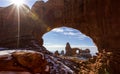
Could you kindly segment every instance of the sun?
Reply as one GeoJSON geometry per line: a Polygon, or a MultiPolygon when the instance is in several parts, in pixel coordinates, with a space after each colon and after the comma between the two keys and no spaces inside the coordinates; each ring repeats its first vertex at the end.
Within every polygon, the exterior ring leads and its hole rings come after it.
{"type": "Polygon", "coordinates": [[[22,5],[24,2],[24,0],[11,0],[11,2],[18,6],[18,7],[22,5]]]}

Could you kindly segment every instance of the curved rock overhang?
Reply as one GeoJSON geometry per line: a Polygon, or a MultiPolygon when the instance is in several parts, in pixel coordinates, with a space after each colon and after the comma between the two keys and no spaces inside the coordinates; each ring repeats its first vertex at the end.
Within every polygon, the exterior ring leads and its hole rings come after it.
{"type": "MultiPolygon", "coordinates": [[[[22,8],[20,12],[21,12],[20,17],[20,36],[24,36],[29,35],[35,37],[40,43],[41,46],[43,44],[42,35],[54,28],[63,26],[70,27],[74,28],[81,31],[83,33],[92,38],[95,43],[97,46],[100,52],[104,49],[106,51],[112,52],[112,57],[115,57],[111,59],[111,69],[114,64],[114,71],[119,73],[119,70],[120,66],[118,66],[119,62],[120,55],[119,56],[120,50],[120,26],[119,28],[120,20],[120,4],[119,6],[120,1],[118,0],[117,1],[111,0],[49,0],[49,1],[45,3],[42,1],[37,1],[33,6],[31,10],[28,11],[30,12],[26,12],[26,9],[22,8]],[[118,63],[113,62],[113,60],[118,62],[118,63]]],[[[0,37],[1,35],[0,42],[0,46],[4,47],[4,40],[6,39],[13,38],[17,37],[18,33],[17,27],[19,27],[15,24],[17,24],[16,9],[13,7],[15,6],[11,6],[4,8],[0,8],[0,37]]]]}
{"type": "Polygon", "coordinates": [[[53,0],[49,0],[48,2],[44,3],[39,1],[34,4],[32,8],[32,12],[33,12],[39,16],[39,19],[43,19],[41,20],[46,24],[47,28],[46,29],[47,31],[54,28],[63,26],[70,27],[80,30],[83,33],[92,38],[94,42],[95,42],[99,49],[108,49],[107,51],[114,49],[119,49],[120,47],[118,44],[120,44],[120,38],[119,30],[120,16],[119,11],[120,13],[119,6],[120,8],[119,3],[112,0],[89,0],[91,1],[85,0],[57,0],[59,1],[53,0]]]}

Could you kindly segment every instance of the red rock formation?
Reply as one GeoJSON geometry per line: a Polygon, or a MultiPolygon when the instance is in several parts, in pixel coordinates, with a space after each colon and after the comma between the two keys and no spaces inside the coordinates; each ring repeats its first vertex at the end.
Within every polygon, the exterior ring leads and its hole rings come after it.
{"type": "Polygon", "coordinates": [[[65,55],[64,50],[62,50],[60,54],[61,55],[65,55]]]}
{"type": "Polygon", "coordinates": [[[44,73],[42,74],[46,73],[45,68],[46,70],[47,62],[45,59],[43,54],[41,53],[40,53],[33,51],[28,51],[26,52],[25,50],[21,51],[23,50],[19,51],[14,51],[16,50],[12,51],[14,50],[9,51],[5,50],[7,51],[0,51],[6,53],[6,55],[2,54],[0,56],[0,71],[15,71],[13,72],[18,71],[19,72],[20,71],[24,71],[34,73],[44,73]],[[12,52],[13,53],[8,53],[8,52],[12,52]]]}
{"type": "Polygon", "coordinates": [[[55,57],[56,56],[60,55],[57,49],[54,53],[55,57]]]}
{"type": "Polygon", "coordinates": [[[18,43],[20,48],[21,47],[27,44],[27,42],[28,44],[30,40],[28,39],[37,39],[40,43],[38,44],[42,46],[43,45],[43,41],[41,37],[45,31],[47,29],[43,28],[42,29],[43,25],[39,28],[39,27],[41,24],[41,22],[38,22],[37,16],[36,16],[32,13],[28,7],[29,6],[24,5],[18,8],[14,5],[10,5],[10,6],[4,8],[0,8],[0,38],[1,36],[0,41],[0,46],[3,47],[16,48],[19,46],[17,45],[18,43]]]}
{"type": "MultiPolygon", "coordinates": [[[[50,0],[46,3],[44,3],[44,6],[43,6],[45,10],[44,13],[45,11],[43,18],[45,23],[48,24],[49,28],[53,29],[53,28],[62,26],[71,27],[79,30],[83,33],[92,38],[95,43],[97,46],[100,52],[102,52],[103,49],[105,49],[105,51],[109,51],[113,53],[111,56],[116,57],[116,58],[111,58],[110,64],[113,72],[119,73],[119,70],[120,66],[116,65],[120,63],[116,63],[113,61],[119,61],[119,59],[115,59],[118,58],[120,58],[119,52],[120,52],[120,33],[119,34],[120,30],[119,28],[120,20],[120,11],[119,0],[116,1],[112,0],[88,0],[90,1],[84,0],[50,0]]],[[[41,15],[43,14],[38,14],[41,15]]]]}
{"type": "Polygon", "coordinates": [[[73,56],[86,58],[91,58],[92,57],[90,53],[90,50],[88,49],[84,50],[77,48],[71,48],[70,44],[68,43],[67,42],[65,49],[66,51],[65,56],[73,56]]]}
{"type": "Polygon", "coordinates": [[[69,43],[67,43],[65,48],[66,52],[65,55],[68,56],[72,56],[72,51],[71,53],[72,49],[69,43]]]}
{"type": "Polygon", "coordinates": [[[11,46],[13,41],[14,42],[16,43],[12,45],[14,46],[15,44],[17,48],[17,38],[20,34],[20,36],[28,35],[27,36],[31,35],[32,30],[33,26],[28,24],[31,23],[32,23],[30,19],[27,17],[29,17],[28,14],[29,16],[28,12],[31,10],[25,5],[18,9],[15,5],[11,5],[7,7],[2,9],[1,11],[0,9],[0,18],[1,16],[0,25],[0,31],[1,29],[0,34],[0,38],[1,36],[0,40],[0,44],[3,48],[5,44],[4,43],[4,42],[8,42],[10,45],[10,42],[11,40],[11,46]],[[20,11],[19,13],[21,14],[18,14],[18,12],[19,10],[20,11]],[[29,21],[29,22],[26,21],[30,20],[29,21]],[[26,27],[29,26],[29,28],[26,27]],[[13,39],[12,42],[11,39],[12,39],[13,39]],[[19,26],[19,30],[18,28],[19,26]],[[19,31],[19,35],[18,34],[19,31]],[[18,25],[19,24],[21,25],[18,25]],[[24,25],[25,24],[27,25],[24,25]],[[26,33],[27,32],[29,33],[26,33]]]}
{"type": "MultiPolygon", "coordinates": [[[[25,11],[21,10],[20,19],[21,20],[20,36],[31,35],[35,37],[35,39],[39,40],[39,41],[42,46],[42,39],[41,39],[44,33],[45,33],[56,27],[66,26],[67,27],[71,27],[79,30],[83,33],[92,38],[95,43],[101,53],[104,48],[106,52],[107,51],[112,52],[110,62],[110,67],[112,71],[112,72],[116,72],[114,74],[120,73],[119,68],[120,68],[119,63],[120,54],[119,56],[120,49],[120,31],[119,27],[120,21],[120,4],[119,6],[120,1],[118,0],[117,1],[111,0],[50,0],[46,3],[37,1],[33,6],[31,11],[33,12],[31,13],[27,13],[25,8],[25,11]]],[[[6,39],[11,38],[18,36],[17,21],[17,15],[16,10],[17,10],[14,6],[10,6],[5,8],[0,8],[0,41],[0,46],[2,46],[5,44],[2,44],[6,39]]]]}

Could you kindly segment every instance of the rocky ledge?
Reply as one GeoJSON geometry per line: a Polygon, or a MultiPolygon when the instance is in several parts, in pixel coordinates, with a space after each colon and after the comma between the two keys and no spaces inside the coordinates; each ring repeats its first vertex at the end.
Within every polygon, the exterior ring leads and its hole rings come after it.
{"type": "Polygon", "coordinates": [[[9,74],[12,70],[12,73],[14,74],[13,72],[16,72],[15,74],[17,74],[19,73],[18,72],[22,72],[20,73],[19,74],[25,73],[23,74],[30,74],[28,73],[35,74],[74,74],[74,71],[70,68],[61,62],[61,60],[58,60],[58,58],[54,56],[53,55],[51,52],[47,51],[45,47],[41,46],[39,46],[34,40],[32,44],[27,47],[14,49],[6,48],[1,48],[0,55],[0,73],[4,74],[4,72],[9,72],[6,74],[9,74]]]}
{"type": "Polygon", "coordinates": [[[39,45],[33,41],[33,45],[32,43],[30,47],[29,45],[28,47],[9,50],[5,48],[1,48],[0,55],[0,72],[1,74],[5,74],[7,71],[7,74],[11,73],[14,74],[102,74],[100,73],[104,74],[108,73],[110,70],[111,69],[106,66],[110,63],[109,62],[108,58],[110,58],[111,53],[107,53],[105,52],[97,54],[99,56],[94,56],[94,57],[90,59],[85,61],[76,59],[74,58],[66,58],[54,56],[51,52],[47,51],[45,47],[39,45]]]}

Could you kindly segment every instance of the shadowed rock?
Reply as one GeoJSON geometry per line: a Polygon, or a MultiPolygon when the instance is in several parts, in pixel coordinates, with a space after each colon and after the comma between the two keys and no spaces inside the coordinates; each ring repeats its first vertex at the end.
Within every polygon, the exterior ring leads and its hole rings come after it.
{"type": "MultiPolygon", "coordinates": [[[[111,0],[49,0],[49,1],[45,3],[40,1],[37,1],[33,6],[31,10],[30,9],[31,12],[23,8],[20,9],[20,21],[21,19],[20,26],[20,36],[31,35],[36,39],[39,41],[40,45],[44,44],[43,43],[42,38],[43,34],[44,34],[54,28],[63,26],[70,27],[80,30],[83,33],[92,38],[95,43],[97,46],[100,52],[102,52],[103,49],[108,52],[112,52],[110,60],[110,67],[113,73],[116,74],[120,73],[120,71],[118,70],[120,67],[118,64],[119,64],[119,62],[120,54],[119,56],[120,50],[120,27],[119,28],[120,20],[120,4],[119,6],[120,1],[118,0],[117,1],[111,0]]],[[[3,8],[0,8],[0,46],[3,47],[4,47],[5,43],[7,43],[10,41],[5,41],[3,40],[8,40],[12,38],[16,38],[18,35],[17,15],[16,7],[13,5],[11,5],[11,6],[3,8]]],[[[7,47],[11,46],[14,47],[17,45],[9,45],[9,43],[7,47]]],[[[17,40],[13,42],[15,42],[15,44],[17,44],[17,40]]]]}
{"type": "Polygon", "coordinates": [[[0,71],[15,71],[13,72],[17,71],[18,72],[20,71],[23,72],[21,71],[25,72],[23,71],[34,73],[46,73],[45,68],[46,70],[47,62],[45,59],[43,54],[38,52],[33,51],[21,50],[16,51],[14,50],[7,50],[9,51],[6,50],[4,51],[0,51],[4,53],[5,54],[1,54],[0,57],[0,71]],[[10,52],[12,53],[9,53],[10,52]]]}

